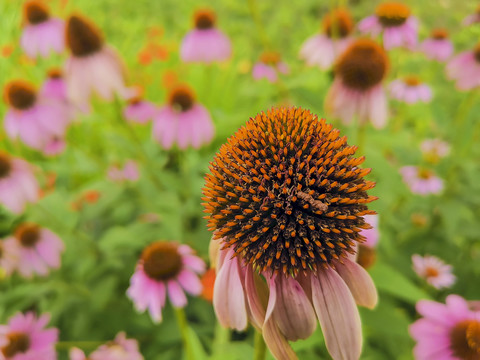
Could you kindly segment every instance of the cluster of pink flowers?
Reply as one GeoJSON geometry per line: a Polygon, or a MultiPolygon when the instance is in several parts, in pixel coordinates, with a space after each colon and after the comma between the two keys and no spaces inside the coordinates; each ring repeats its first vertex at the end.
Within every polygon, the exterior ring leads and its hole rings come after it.
{"type": "Polygon", "coordinates": [[[70,360],[142,360],[144,359],[140,352],[139,353],[138,342],[134,339],[128,339],[123,331],[117,334],[114,340],[100,346],[87,357],[81,349],[75,347],[70,349],[70,360]]]}

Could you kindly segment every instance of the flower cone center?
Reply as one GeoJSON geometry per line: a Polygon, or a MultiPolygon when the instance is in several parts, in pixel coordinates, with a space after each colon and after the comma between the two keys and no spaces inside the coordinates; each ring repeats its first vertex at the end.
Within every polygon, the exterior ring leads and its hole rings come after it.
{"type": "Polygon", "coordinates": [[[40,239],[40,229],[38,225],[32,224],[23,224],[16,229],[15,235],[18,240],[22,246],[27,247],[34,247],[40,239]]]}
{"type": "Polygon", "coordinates": [[[30,339],[27,334],[21,333],[11,333],[7,335],[8,340],[8,344],[2,348],[2,352],[4,356],[8,359],[12,358],[14,356],[19,353],[24,353],[28,351],[30,344],[30,339]]]}
{"type": "Polygon", "coordinates": [[[58,68],[53,68],[49,70],[47,74],[50,79],[59,79],[63,77],[62,70],[58,68]]]}
{"type": "Polygon", "coordinates": [[[195,28],[202,30],[210,29],[214,27],[216,21],[216,17],[215,13],[211,10],[207,9],[200,9],[202,10],[197,10],[194,15],[194,22],[195,28]]]}
{"type": "Polygon", "coordinates": [[[383,49],[373,41],[366,39],[360,39],[351,45],[338,60],[335,69],[335,74],[340,76],[344,85],[355,90],[364,91],[369,89],[380,83],[386,75],[388,64],[388,59],[383,49]]]}
{"type": "Polygon", "coordinates": [[[439,274],[439,270],[436,268],[431,267],[427,267],[425,271],[425,274],[427,278],[434,278],[438,276],[439,274]]]}
{"type": "Polygon", "coordinates": [[[333,38],[337,37],[342,38],[346,37],[352,33],[353,29],[353,22],[350,13],[345,9],[338,9],[326,15],[323,20],[323,27],[325,32],[328,37],[333,38]]]}
{"type": "Polygon", "coordinates": [[[8,177],[12,168],[11,161],[8,155],[5,154],[0,152],[0,179],[7,177],[8,177]]]}
{"type": "Polygon", "coordinates": [[[379,5],[376,9],[375,13],[379,20],[382,25],[386,27],[392,27],[399,26],[404,24],[411,13],[409,8],[405,5],[401,3],[385,3],[379,5]]]}
{"type": "Polygon", "coordinates": [[[77,15],[73,15],[67,20],[66,33],[66,42],[73,55],[77,57],[82,57],[91,55],[99,51],[103,45],[103,40],[99,31],[93,23],[86,19],[77,15]]]}
{"type": "Polygon", "coordinates": [[[20,80],[16,80],[7,84],[5,88],[5,96],[7,103],[18,110],[25,110],[33,106],[36,100],[36,92],[33,86],[29,83],[20,80]]]}
{"type": "Polygon", "coordinates": [[[435,39],[436,40],[443,40],[448,38],[448,33],[446,29],[440,28],[436,28],[438,29],[434,29],[431,33],[431,38],[435,39]]]}
{"type": "Polygon", "coordinates": [[[270,51],[265,51],[260,57],[260,61],[265,64],[268,65],[274,66],[278,64],[279,63],[281,58],[279,53],[278,52],[270,51]]]}
{"type": "Polygon", "coordinates": [[[193,107],[195,100],[193,91],[189,87],[185,86],[178,86],[172,90],[169,96],[169,104],[176,110],[184,112],[187,111],[193,107]]]}
{"type": "Polygon", "coordinates": [[[418,176],[420,179],[427,180],[433,177],[433,173],[429,170],[425,169],[420,169],[418,172],[418,176]]]}
{"type": "Polygon", "coordinates": [[[479,43],[475,46],[474,51],[474,57],[477,63],[480,63],[480,43],[479,43]]]}
{"type": "Polygon", "coordinates": [[[143,268],[146,275],[153,279],[161,281],[166,281],[174,278],[178,275],[182,268],[182,260],[181,256],[178,252],[177,245],[175,244],[164,242],[156,242],[147,247],[142,254],[143,268]]]}
{"type": "Polygon", "coordinates": [[[47,6],[43,3],[39,1],[28,1],[24,6],[24,15],[27,22],[33,25],[43,23],[49,19],[49,12],[47,6]]]}
{"type": "Polygon", "coordinates": [[[214,239],[223,239],[226,247],[233,247],[237,255],[257,270],[272,273],[282,273],[294,276],[300,272],[316,270],[318,266],[327,267],[333,261],[354,252],[353,244],[361,241],[360,229],[370,227],[364,223],[363,215],[370,213],[365,204],[376,199],[367,195],[366,191],[375,185],[362,179],[370,170],[357,167],[364,159],[352,157],[356,148],[347,145],[345,137],[340,137],[338,131],[307,110],[292,107],[273,109],[252,118],[230,138],[220,149],[210,166],[211,173],[206,175],[206,184],[203,190],[209,229],[214,231],[214,239]]]}
{"type": "Polygon", "coordinates": [[[418,86],[421,82],[419,78],[415,76],[408,76],[404,78],[404,80],[405,84],[410,87],[414,87],[418,86]]]}
{"type": "Polygon", "coordinates": [[[452,350],[454,356],[460,359],[469,360],[476,360],[480,359],[480,322],[475,320],[466,320],[457,324],[450,333],[451,350],[452,350]]]}

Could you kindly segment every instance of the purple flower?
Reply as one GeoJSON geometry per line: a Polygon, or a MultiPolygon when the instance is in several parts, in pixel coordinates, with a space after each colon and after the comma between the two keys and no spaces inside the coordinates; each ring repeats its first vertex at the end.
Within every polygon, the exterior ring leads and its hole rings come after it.
{"type": "Polygon", "coordinates": [[[446,69],[447,77],[456,81],[456,87],[460,90],[470,90],[479,86],[480,86],[480,43],[478,43],[473,50],[466,51],[459,54],[449,61],[446,69]]]}
{"type": "Polygon", "coordinates": [[[215,130],[209,113],[205,107],[195,101],[193,92],[188,86],[180,85],[172,89],[169,95],[169,99],[168,104],[158,110],[153,122],[153,137],[164,149],[170,149],[175,142],[181,150],[191,146],[197,149],[202,145],[210,142],[213,138],[215,130]]]}
{"type": "Polygon", "coordinates": [[[432,97],[432,91],[430,87],[424,83],[421,82],[417,77],[413,76],[409,76],[402,79],[397,79],[390,83],[389,88],[392,98],[410,104],[421,102],[427,103],[431,101],[432,97]]]}
{"type": "Polygon", "coordinates": [[[436,194],[440,193],[443,189],[444,185],[443,180],[436,176],[432,171],[418,167],[414,166],[405,166],[399,169],[404,181],[408,186],[412,192],[412,193],[421,195],[436,194]]]}
{"type": "Polygon", "coordinates": [[[438,162],[439,159],[447,156],[450,152],[450,145],[446,142],[440,139],[426,139],[421,143],[420,147],[422,152],[426,159],[433,163],[438,162]]]}
{"type": "Polygon", "coordinates": [[[158,111],[156,105],[139,97],[135,97],[130,99],[128,103],[123,112],[123,114],[127,121],[142,124],[146,124],[150,120],[152,120],[158,111]]]}
{"type": "Polygon", "coordinates": [[[28,56],[32,58],[39,56],[46,57],[53,51],[59,53],[63,52],[65,45],[65,25],[64,21],[56,18],[50,18],[49,9],[43,1],[31,0],[24,3],[24,26],[20,42],[23,49],[28,56]]]}
{"type": "Polygon", "coordinates": [[[183,308],[187,303],[187,299],[184,292],[197,296],[202,292],[202,286],[197,274],[202,274],[205,270],[205,263],[200,258],[196,256],[191,248],[186,245],[180,245],[170,242],[159,242],[151,243],[143,252],[142,256],[130,281],[130,286],[127,291],[127,295],[133,301],[135,306],[138,311],[142,312],[148,309],[151,317],[156,322],[162,322],[162,310],[165,306],[167,293],[170,300],[174,307],[183,308]]]}
{"type": "Polygon", "coordinates": [[[126,181],[136,182],[139,178],[139,172],[137,163],[133,160],[129,160],[125,162],[125,163],[122,169],[115,165],[111,166],[108,171],[108,177],[110,180],[119,182],[126,181]]]}
{"type": "Polygon", "coordinates": [[[430,37],[425,40],[421,45],[421,49],[429,59],[436,60],[442,62],[448,60],[452,56],[454,49],[453,43],[448,39],[448,32],[443,29],[434,29],[432,32],[430,37]]]}
{"type": "Polygon", "coordinates": [[[264,52],[260,58],[260,61],[254,64],[252,71],[252,75],[255,80],[265,78],[272,83],[275,83],[278,79],[278,74],[280,73],[285,74],[289,73],[289,68],[285,63],[281,61],[279,53],[275,52],[264,52]]]}
{"type": "Polygon", "coordinates": [[[127,339],[124,331],[117,334],[114,340],[103,345],[102,345],[89,356],[89,359],[94,360],[143,360],[144,358],[140,353],[138,347],[138,342],[134,339],[127,339]]]}
{"type": "Polygon", "coordinates": [[[416,254],[412,256],[413,268],[419,277],[425,279],[427,283],[438,289],[451,287],[455,283],[456,277],[452,273],[452,266],[444,263],[442,260],[434,256],[427,255],[423,257],[416,254]]]}
{"type": "Polygon", "coordinates": [[[196,11],[194,18],[194,22],[195,28],[188,33],[182,41],[180,51],[180,57],[183,62],[199,62],[208,63],[226,60],[230,57],[232,52],[229,38],[223,33],[215,27],[216,17],[215,13],[209,9],[201,9],[196,11]]]}
{"type": "Polygon", "coordinates": [[[401,3],[390,2],[378,5],[376,9],[375,14],[364,19],[358,24],[358,28],[361,32],[370,34],[375,36],[383,32],[383,44],[386,50],[389,50],[396,47],[405,47],[412,49],[417,45],[418,27],[418,21],[415,17],[411,15],[410,10],[406,5],[401,3]]]}

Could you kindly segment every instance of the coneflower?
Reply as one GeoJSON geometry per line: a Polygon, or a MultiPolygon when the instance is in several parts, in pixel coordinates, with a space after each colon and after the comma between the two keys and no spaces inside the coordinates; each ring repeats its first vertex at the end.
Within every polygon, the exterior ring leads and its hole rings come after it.
{"type": "Polygon", "coordinates": [[[255,80],[258,80],[262,78],[265,78],[272,83],[275,83],[278,79],[278,73],[286,74],[290,71],[288,67],[281,59],[281,55],[277,52],[269,51],[264,53],[260,56],[260,60],[253,66],[252,75],[255,80]]]}
{"type": "Polygon", "coordinates": [[[44,1],[35,0],[25,1],[23,8],[23,29],[20,44],[27,55],[33,58],[38,56],[47,57],[52,50],[58,53],[63,52],[65,45],[65,24],[63,20],[51,17],[47,6],[44,1]]]}
{"type": "Polygon", "coordinates": [[[354,28],[354,24],[350,14],[347,9],[339,8],[327,14],[323,19],[322,33],[308,38],[302,46],[300,52],[300,58],[304,59],[307,64],[311,66],[316,65],[323,69],[327,69],[331,67],[338,56],[346,49],[353,39],[352,34],[354,28]]]}
{"type": "Polygon", "coordinates": [[[446,69],[447,77],[456,81],[456,87],[460,90],[470,90],[480,86],[480,42],[471,50],[465,51],[455,56],[447,65],[446,69]]]}
{"type": "Polygon", "coordinates": [[[453,43],[449,39],[449,35],[446,29],[438,28],[432,31],[430,37],[423,41],[421,45],[421,49],[428,58],[442,62],[450,58],[453,53],[454,49],[453,43]]]}
{"type": "Polygon", "coordinates": [[[431,101],[433,95],[430,86],[424,83],[416,76],[412,75],[403,78],[392,81],[389,86],[391,97],[397,100],[402,101],[408,104],[413,104],[418,102],[422,102],[427,103],[431,101]]]}
{"type": "Polygon", "coordinates": [[[389,65],[388,57],[382,47],[368,39],[358,39],[351,44],[337,60],[334,69],[334,81],[327,94],[325,104],[327,111],[340,118],[345,124],[349,124],[355,116],[362,124],[370,120],[377,129],[386,126],[387,116],[387,100],[383,86],[383,82],[387,74],[389,65]]]}
{"type": "Polygon", "coordinates": [[[359,232],[369,227],[362,216],[375,213],[367,208],[366,204],[376,199],[366,193],[376,184],[363,179],[371,170],[358,167],[365,159],[353,157],[357,147],[347,145],[346,137],[339,137],[339,131],[307,110],[293,107],[272,109],[251,119],[221,147],[211,164],[204,190],[204,204],[210,230],[214,232],[212,249],[218,248],[216,268],[217,276],[214,288],[214,305],[217,316],[222,325],[241,330],[246,328],[248,320],[262,332],[265,340],[273,355],[278,359],[292,359],[297,358],[287,342],[309,337],[316,328],[316,316],[320,322],[328,350],[334,359],[359,359],[362,339],[360,320],[355,302],[370,307],[376,306],[377,295],[372,280],[363,268],[350,259],[357,244],[366,240],[359,232]],[[268,304],[264,297],[269,288],[268,304]]]}

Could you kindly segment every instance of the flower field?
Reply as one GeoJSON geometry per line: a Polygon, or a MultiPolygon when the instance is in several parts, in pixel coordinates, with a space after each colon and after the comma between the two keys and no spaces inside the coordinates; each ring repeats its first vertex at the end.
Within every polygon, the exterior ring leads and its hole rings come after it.
{"type": "Polygon", "coordinates": [[[444,0],[437,2],[298,1],[220,0],[210,1],[0,0],[0,84],[3,93],[0,120],[0,360],[190,360],[251,359],[480,360],[480,57],[480,8],[473,3],[444,0]]]}

